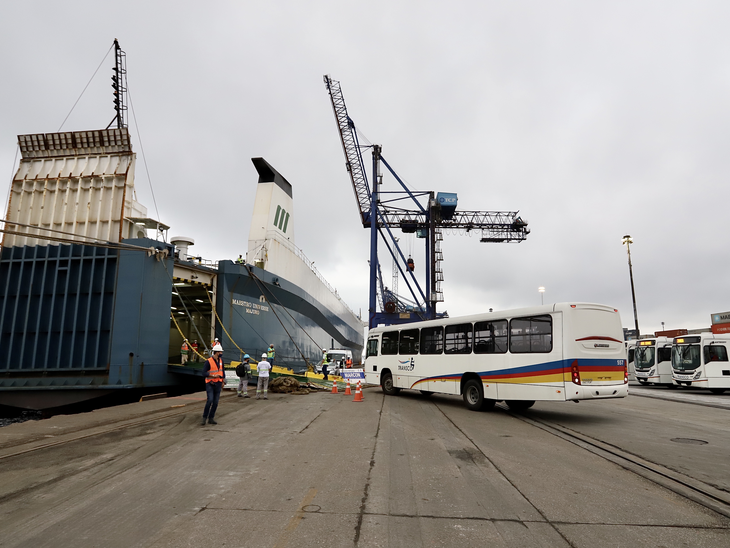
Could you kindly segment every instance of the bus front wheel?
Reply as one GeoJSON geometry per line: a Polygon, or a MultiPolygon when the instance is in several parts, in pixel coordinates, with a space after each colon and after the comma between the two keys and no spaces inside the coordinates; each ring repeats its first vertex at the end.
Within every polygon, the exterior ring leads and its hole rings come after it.
{"type": "Polygon", "coordinates": [[[381,380],[381,385],[383,392],[387,395],[397,395],[400,389],[394,386],[394,385],[391,373],[386,373],[381,380]]]}
{"type": "Polygon", "coordinates": [[[483,391],[483,387],[481,381],[471,379],[466,382],[464,386],[463,395],[464,402],[467,408],[474,411],[479,411],[487,407],[487,402],[484,398],[483,391]]]}

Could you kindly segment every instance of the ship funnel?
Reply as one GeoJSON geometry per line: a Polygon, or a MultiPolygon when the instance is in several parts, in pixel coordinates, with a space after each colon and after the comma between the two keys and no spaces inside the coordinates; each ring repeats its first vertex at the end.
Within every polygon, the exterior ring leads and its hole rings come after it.
{"type": "MultiPolygon", "coordinates": [[[[252,162],[258,174],[258,180],[248,244],[247,262],[268,270],[284,259],[278,250],[281,246],[293,249],[294,239],[293,207],[292,186],[275,168],[262,158],[252,158],[252,162]]],[[[286,269],[285,264],[279,264],[282,268],[286,269]]]]}

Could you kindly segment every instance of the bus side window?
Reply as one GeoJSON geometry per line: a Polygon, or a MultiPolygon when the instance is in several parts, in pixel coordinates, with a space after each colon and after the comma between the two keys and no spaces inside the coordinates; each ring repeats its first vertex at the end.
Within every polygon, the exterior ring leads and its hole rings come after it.
{"type": "Polygon", "coordinates": [[[419,329],[412,329],[410,330],[404,330],[400,332],[399,354],[414,354],[418,352],[419,329]]]}
{"type": "Polygon", "coordinates": [[[471,347],[472,331],[473,327],[471,323],[465,323],[467,324],[447,325],[445,329],[445,353],[462,354],[466,354],[471,353],[471,347]]]}
{"type": "Polygon", "coordinates": [[[548,315],[513,319],[510,322],[510,353],[546,353],[552,351],[552,318],[548,315]]]}
{"type": "Polygon", "coordinates": [[[635,350],[634,348],[631,348],[628,353],[628,361],[630,362],[634,362],[635,350]]]}
{"type": "Polygon", "coordinates": [[[474,341],[474,352],[479,354],[490,353],[506,353],[508,337],[507,330],[507,320],[478,322],[475,324],[474,341]]]}
{"type": "Polygon", "coordinates": [[[420,350],[421,354],[441,354],[443,351],[444,340],[443,339],[443,327],[438,326],[421,329],[420,344],[420,350]]]}
{"type": "Polygon", "coordinates": [[[398,330],[393,332],[386,332],[382,334],[381,354],[385,355],[396,355],[398,352],[398,330]]]}
{"type": "Polygon", "coordinates": [[[704,355],[705,363],[708,363],[712,361],[728,361],[728,355],[727,350],[725,346],[710,345],[704,347],[704,355]]]}
{"type": "Polygon", "coordinates": [[[377,356],[378,354],[378,339],[374,338],[375,339],[369,339],[367,345],[366,353],[366,357],[377,356]]]}

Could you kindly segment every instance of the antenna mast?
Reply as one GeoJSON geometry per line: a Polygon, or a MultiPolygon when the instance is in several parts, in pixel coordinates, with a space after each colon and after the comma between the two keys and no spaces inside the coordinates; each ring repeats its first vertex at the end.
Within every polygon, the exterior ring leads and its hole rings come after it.
{"type": "Polygon", "coordinates": [[[126,128],[127,126],[125,115],[127,110],[127,106],[125,102],[125,95],[127,91],[126,53],[120,47],[117,39],[114,40],[115,58],[115,65],[113,68],[114,73],[111,78],[114,97],[114,102],[116,114],[115,118],[111,121],[107,129],[116,121],[117,128],[126,128]]]}

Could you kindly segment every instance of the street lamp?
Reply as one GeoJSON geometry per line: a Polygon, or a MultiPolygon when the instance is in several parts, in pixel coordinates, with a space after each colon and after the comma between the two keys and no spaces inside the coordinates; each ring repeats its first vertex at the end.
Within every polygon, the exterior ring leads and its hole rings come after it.
{"type": "Polygon", "coordinates": [[[630,235],[625,235],[622,240],[622,244],[627,246],[628,261],[630,276],[633,306],[636,334],[637,340],[640,335],[637,312],[636,305],[635,292],[634,285],[630,252],[630,245],[633,241],[630,235]]]}
{"type": "Polygon", "coordinates": [[[544,297],[545,287],[542,286],[538,288],[538,290],[541,296],[541,304],[544,304],[544,297]]]}

